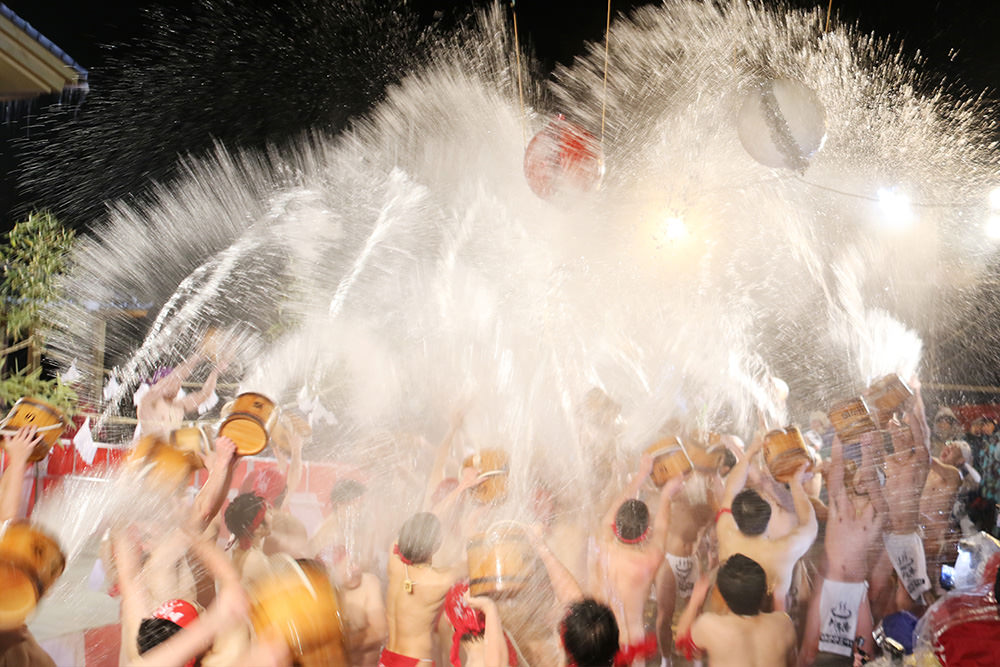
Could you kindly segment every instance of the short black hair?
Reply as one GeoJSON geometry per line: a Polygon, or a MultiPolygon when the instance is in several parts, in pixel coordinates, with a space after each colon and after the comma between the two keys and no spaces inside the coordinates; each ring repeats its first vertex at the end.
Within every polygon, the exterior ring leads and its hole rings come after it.
{"type": "Polygon", "coordinates": [[[409,518],[401,527],[397,544],[401,556],[412,563],[417,564],[430,562],[433,555],[441,545],[441,524],[439,519],[435,514],[427,512],[420,512],[409,518]]]}
{"type": "Polygon", "coordinates": [[[747,535],[754,536],[763,534],[767,527],[771,516],[771,505],[753,489],[743,489],[733,500],[731,510],[735,521],[740,531],[747,535]]]}
{"type": "Polygon", "coordinates": [[[615,527],[617,536],[621,539],[631,541],[641,538],[649,526],[649,511],[647,506],[643,501],[636,499],[628,499],[619,506],[615,516],[615,527]]]}
{"type": "Polygon", "coordinates": [[[251,527],[257,515],[266,505],[265,501],[255,494],[247,492],[236,496],[227,507],[224,514],[224,520],[228,530],[238,538],[246,538],[252,535],[251,527]]]}
{"type": "Polygon", "coordinates": [[[138,653],[142,655],[169,639],[174,635],[182,630],[181,626],[167,619],[153,618],[144,618],[140,623],[137,639],[138,653]]]}
{"type": "Polygon", "coordinates": [[[330,492],[330,499],[331,505],[335,506],[348,503],[360,497],[366,492],[366,486],[357,481],[352,479],[343,479],[334,484],[330,492]]]}
{"type": "Polygon", "coordinates": [[[619,628],[612,610],[605,605],[590,598],[585,598],[571,605],[561,624],[561,635],[564,647],[572,662],[579,667],[608,667],[612,665],[619,648],[619,628]]]}
{"type": "Polygon", "coordinates": [[[749,616],[760,613],[767,590],[766,574],[760,564],[743,554],[734,554],[719,568],[716,579],[716,584],[721,595],[732,612],[738,615],[749,616]]]}

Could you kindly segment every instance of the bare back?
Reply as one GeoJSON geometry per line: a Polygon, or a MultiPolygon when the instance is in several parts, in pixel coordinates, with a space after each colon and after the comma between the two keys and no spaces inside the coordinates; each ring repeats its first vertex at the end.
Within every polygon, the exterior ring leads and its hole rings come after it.
{"type": "Polygon", "coordinates": [[[428,564],[414,565],[405,565],[396,554],[392,554],[388,564],[388,586],[386,598],[386,607],[388,626],[388,650],[411,658],[433,660],[433,643],[432,636],[435,619],[449,589],[457,579],[453,572],[436,570],[428,564]]]}
{"type": "Polygon", "coordinates": [[[790,667],[796,664],[795,629],[790,617],[785,612],[774,612],[752,616],[740,616],[729,613],[723,614],[705,613],[698,617],[691,629],[691,636],[695,644],[706,653],[709,667],[776,667],[782,665],[790,667]]]}
{"type": "Polygon", "coordinates": [[[664,559],[664,551],[650,542],[633,545],[623,544],[612,538],[603,540],[602,546],[603,556],[598,572],[599,580],[599,596],[614,612],[620,628],[620,645],[625,646],[642,641],[645,635],[643,615],[644,607],[657,572],[664,559]]]}
{"type": "Polygon", "coordinates": [[[815,536],[815,530],[810,534],[803,534],[798,530],[780,539],[770,539],[764,536],[747,536],[740,531],[730,512],[720,516],[717,522],[717,531],[719,550],[719,561],[724,562],[734,554],[741,553],[760,564],[767,576],[768,593],[773,593],[776,603],[783,600],[787,594],[791,585],[793,569],[796,563],[808,550],[815,536]]]}

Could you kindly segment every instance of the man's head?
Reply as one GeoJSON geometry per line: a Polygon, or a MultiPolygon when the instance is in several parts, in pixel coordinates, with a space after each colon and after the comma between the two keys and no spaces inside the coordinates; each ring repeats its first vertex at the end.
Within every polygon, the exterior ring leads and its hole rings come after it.
{"type": "Polygon", "coordinates": [[[743,489],[734,499],[731,507],[734,520],[742,533],[752,536],[760,535],[764,533],[768,525],[771,515],[771,505],[754,490],[750,489],[743,489]]]}
{"type": "Polygon", "coordinates": [[[956,467],[960,467],[966,463],[971,463],[972,457],[971,446],[965,440],[949,440],[943,447],[941,453],[940,458],[943,463],[956,467]]]}
{"type": "Polygon", "coordinates": [[[422,512],[414,515],[404,523],[401,529],[397,543],[401,557],[407,561],[414,564],[429,563],[433,555],[440,546],[442,541],[440,519],[435,515],[428,512],[422,512]]]}
{"type": "Polygon", "coordinates": [[[349,551],[343,543],[333,546],[331,574],[332,581],[338,589],[347,590],[354,590],[361,584],[363,572],[356,556],[349,551]]]}
{"type": "Polygon", "coordinates": [[[571,605],[561,624],[560,634],[564,648],[572,663],[578,667],[603,667],[612,665],[619,648],[619,628],[612,611],[607,606],[592,599],[587,598],[571,605]]]}
{"type": "Polygon", "coordinates": [[[239,540],[242,548],[249,548],[250,544],[255,536],[261,535],[265,536],[269,533],[270,527],[268,520],[268,509],[266,501],[253,493],[244,493],[235,497],[226,509],[224,515],[224,520],[228,530],[239,540]]]}
{"type": "Polygon", "coordinates": [[[629,544],[641,541],[646,535],[649,525],[649,510],[645,503],[636,499],[628,499],[619,506],[615,516],[614,531],[616,536],[621,542],[629,544]]]}
{"type": "Polygon", "coordinates": [[[933,425],[933,431],[935,436],[940,440],[946,440],[960,436],[962,431],[962,427],[954,413],[949,407],[942,407],[936,412],[933,425]]]}
{"type": "Polygon", "coordinates": [[[331,506],[336,507],[350,504],[359,499],[366,492],[366,487],[361,483],[353,479],[342,479],[335,483],[330,492],[330,500],[331,506]]]}
{"type": "Polygon", "coordinates": [[[142,619],[137,636],[137,648],[141,656],[172,637],[198,618],[199,613],[197,608],[192,604],[184,600],[175,599],[167,601],[155,610],[149,618],[142,619]]]}
{"type": "Polygon", "coordinates": [[[734,554],[719,568],[716,580],[716,584],[720,593],[727,605],[733,613],[745,616],[759,614],[767,591],[766,574],[761,566],[755,561],[742,554],[734,554]]]}

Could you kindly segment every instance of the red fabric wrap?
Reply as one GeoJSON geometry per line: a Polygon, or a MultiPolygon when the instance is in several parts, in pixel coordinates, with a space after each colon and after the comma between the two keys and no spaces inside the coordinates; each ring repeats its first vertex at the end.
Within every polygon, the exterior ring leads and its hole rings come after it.
{"type": "MultiPolygon", "coordinates": [[[[469,589],[469,581],[459,581],[446,594],[443,609],[454,629],[450,654],[450,661],[453,667],[462,667],[460,661],[460,647],[461,639],[465,634],[481,635],[485,630],[485,615],[481,610],[475,609],[465,603],[464,597],[469,589]]],[[[504,637],[507,643],[509,662],[510,667],[515,667],[518,663],[517,656],[509,639],[505,633],[504,637]]]]}
{"type": "Polygon", "coordinates": [[[413,565],[412,561],[402,555],[399,549],[398,543],[394,544],[392,552],[406,565],[413,565]]]}
{"type": "Polygon", "coordinates": [[[651,657],[657,653],[658,645],[655,633],[650,633],[640,642],[629,645],[625,647],[621,647],[615,657],[614,663],[615,667],[626,667],[633,664],[637,660],[645,661],[646,658],[651,657]]]}
{"type": "Polygon", "coordinates": [[[731,508],[721,508],[717,513],[715,517],[715,522],[718,522],[719,518],[723,515],[727,513],[731,515],[732,515],[732,511],[731,508]]]}
{"type": "Polygon", "coordinates": [[[240,493],[253,493],[264,500],[269,506],[274,506],[277,500],[285,490],[287,485],[286,478],[276,470],[269,468],[252,471],[243,482],[240,489],[240,493]]]}
{"type": "Polygon", "coordinates": [[[678,650],[682,651],[686,659],[689,661],[693,660],[695,656],[701,653],[701,649],[696,645],[692,637],[690,629],[682,636],[679,636],[675,641],[675,646],[678,650]]]}
{"type": "Polygon", "coordinates": [[[628,539],[621,536],[618,530],[617,524],[612,524],[612,529],[615,536],[619,541],[625,544],[636,544],[646,540],[650,529],[648,525],[646,529],[642,534],[635,538],[628,539]]]}
{"type": "Polygon", "coordinates": [[[422,661],[418,659],[392,652],[387,649],[383,649],[380,655],[379,660],[378,667],[434,667],[434,661],[422,661]]]}

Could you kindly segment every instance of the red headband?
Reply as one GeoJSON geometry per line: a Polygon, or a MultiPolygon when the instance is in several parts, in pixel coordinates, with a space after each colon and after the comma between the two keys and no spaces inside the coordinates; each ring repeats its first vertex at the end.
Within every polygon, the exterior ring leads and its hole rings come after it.
{"type": "Polygon", "coordinates": [[[393,547],[393,553],[406,565],[413,565],[413,561],[409,559],[402,555],[401,551],[399,549],[398,542],[393,547]]]}
{"type": "Polygon", "coordinates": [[[612,524],[612,529],[616,538],[624,544],[636,544],[645,540],[649,532],[649,527],[648,525],[642,534],[635,538],[630,539],[622,537],[619,532],[617,524],[612,524]]]}

